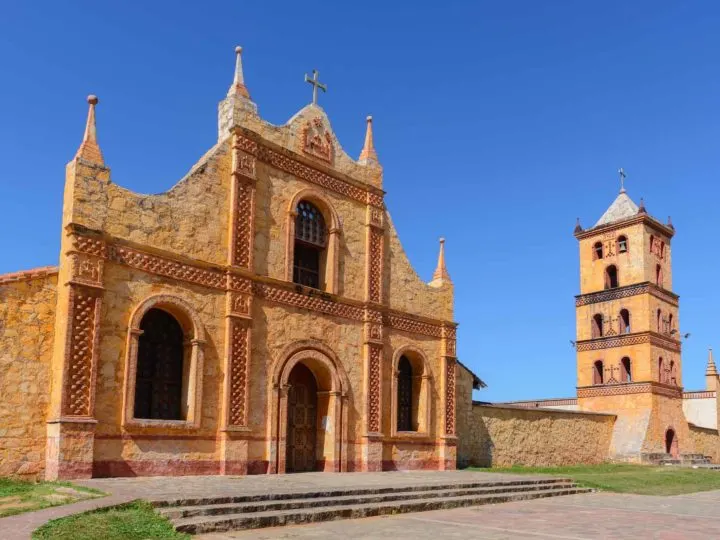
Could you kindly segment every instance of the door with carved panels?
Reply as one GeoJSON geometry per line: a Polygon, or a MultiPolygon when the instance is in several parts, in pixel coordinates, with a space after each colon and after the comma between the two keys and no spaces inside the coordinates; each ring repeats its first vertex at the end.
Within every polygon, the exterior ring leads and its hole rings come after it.
{"type": "Polygon", "coordinates": [[[288,381],[290,387],[288,395],[288,407],[286,467],[286,472],[307,472],[316,470],[317,390],[317,385],[314,375],[306,366],[299,364],[293,368],[288,381]]]}

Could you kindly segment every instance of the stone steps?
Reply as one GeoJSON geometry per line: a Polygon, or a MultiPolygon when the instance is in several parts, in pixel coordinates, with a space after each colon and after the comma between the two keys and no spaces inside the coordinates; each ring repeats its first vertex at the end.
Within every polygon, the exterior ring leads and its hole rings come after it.
{"type": "Polygon", "coordinates": [[[593,490],[577,487],[571,480],[549,478],[541,480],[471,483],[443,485],[427,485],[338,490],[322,492],[294,492],[210,498],[165,500],[153,502],[158,512],[169,518],[178,531],[194,534],[249,529],[314,522],[453,508],[590,492],[593,490]]]}

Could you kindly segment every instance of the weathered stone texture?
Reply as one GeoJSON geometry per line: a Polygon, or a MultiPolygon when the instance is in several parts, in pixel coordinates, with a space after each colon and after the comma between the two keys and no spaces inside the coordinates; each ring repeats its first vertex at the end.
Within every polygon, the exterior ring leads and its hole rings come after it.
{"type": "Polygon", "coordinates": [[[50,379],[50,363],[52,355],[57,275],[49,275],[37,279],[0,284],[0,476],[13,475],[40,477],[44,470],[45,450],[45,423],[49,401],[50,379]]]}
{"type": "Polygon", "coordinates": [[[696,453],[709,457],[713,463],[720,463],[720,437],[717,429],[700,427],[689,423],[689,433],[692,439],[696,453]]]}
{"type": "Polygon", "coordinates": [[[463,459],[467,459],[470,465],[481,466],[510,466],[514,465],[537,466],[558,466],[576,464],[599,464],[607,459],[615,415],[574,413],[565,411],[535,410],[474,404],[472,408],[471,424],[467,428],[468,432],[461,446],[463,459]]]}

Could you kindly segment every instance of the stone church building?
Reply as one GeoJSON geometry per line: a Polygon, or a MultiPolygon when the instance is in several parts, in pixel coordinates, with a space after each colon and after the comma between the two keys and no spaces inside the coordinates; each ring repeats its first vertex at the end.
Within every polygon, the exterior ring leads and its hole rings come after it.
{"type": "Polygon", "coordinates": [[[43,475],[49,480],[99,476],[274,473],[312,471],[372,471],[402,469],[453,469],[456,464],[456,388],[462,383],[468,407],[470,391],[481,382],[457,362],[452,283],[445,266],[442,240],[437,268],[430,284],[422,281],[409,264],[385,206],[382,169],[373,144],[372,119],[368,116],[364,146],[357,161],[343,151],[323,110],[316,104],[317,76],[313,81],[313,101],[280,127],[263,121],[244,81],[239,47],[233,83],[218,110],[218,142],[167,192],[156,195],[136,194],[114,183],[97,140],[95,113],[98,98],[90,96],[86,131],[77,154],[66,167],[59,266],[0,276],[0,474],[43,475]]]}

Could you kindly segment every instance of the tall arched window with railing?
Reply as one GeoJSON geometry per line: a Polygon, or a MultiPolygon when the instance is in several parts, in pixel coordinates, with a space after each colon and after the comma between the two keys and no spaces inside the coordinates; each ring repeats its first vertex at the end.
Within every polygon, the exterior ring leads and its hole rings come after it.
{"type": "Polygon", "coordinates": [[[326,262],[327,229],[324,217],[318,208],[309,201],[301,200],[296,207],[293,273],[293,282],[317,289],[325,288],[322,278],[326,262]]]}

